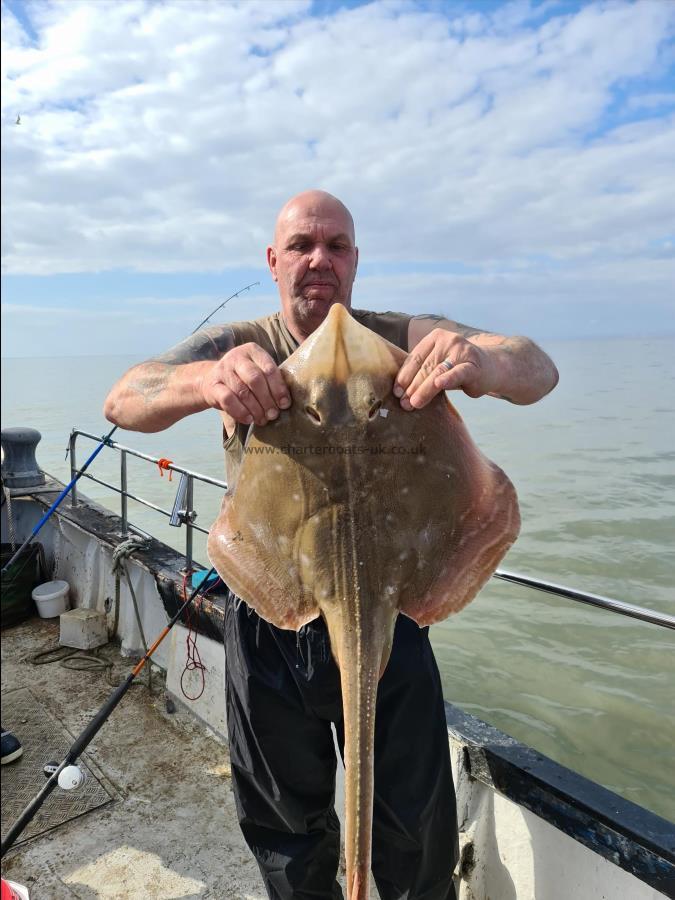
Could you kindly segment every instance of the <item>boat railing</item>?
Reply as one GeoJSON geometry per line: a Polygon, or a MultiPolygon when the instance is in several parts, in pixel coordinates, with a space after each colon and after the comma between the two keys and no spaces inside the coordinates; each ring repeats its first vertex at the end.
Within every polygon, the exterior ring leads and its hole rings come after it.
{"type": "MultiPolygon", "coordinates": [[[[75,428],[70,433],[68,453],[70,458],[71,480],[78,474],[119,494],[121,503],[120,510],[123,535],[131,531],[128,516],[128,498],[133,500],[148,508],[152,509],[168,518],[171,525],[177,527],[184,525],[186,530],[185,546],[186,572],[193,569],[193,542],[194,530],[207,536],[208,530],[196,524],[197,512],[194,508],[194,482],[197,481],[226,490],[228,485],[223,481],[186,469],[167,460],[158,458],[129,447],[111,439],[105,439],[106,446],[120,453],[120,477],[119,486],[77,468],[76,445],[78,436],[100,442],[102,437],[75,428]],[[172,510],[168,510],[128,490],[128,467],[127,462],[129,456],[147,461],[167,471],[179,474],[180,478],[172,510]]],[[[71,502],[73,506],[78,505],[77,482],[71,488],[71,502]]],[[[134,526],[135,531],[141,530],[134,526]]]]}
{"type": "MultiPolygon", "coordinates": [[[[185,553],[187,572],[193,568],[193,531],[198,531],[206,535],[209,531],[195,524],[197,512],[193,507],[194,499],[194,482],[198,481],[226,490],[227,486],[225,482],[184,468],[121,444],[111,439],[105,439],[105,445],[120,453],[120,487],[96,477],[85,471],[81,475],[120,494],[122,529],[125,534],[130,530],[127,502],[129,498],[169,518],[170,524],[179,527],[184,524],[186,530],[185,553]],[[172,511],[167,510],[133,493],[128,490],[127,457],[133,456],[181,475],[172,511]]],[[[493,577],[517,585],[596,607],[625,616],[675,630],[675,616],[536,578],[498,569],[493,577]]],[[[79,473],[76,462],[76,443],[78,436],[100,442],[102,437],[73,428],[70,436],[69,447],[71,479],[79,473]]],[[[71,490],[72,505],[78,505],[77,489],[75,484],[71,490]]]]}
{"type": "Polygon", "coordinates": [[[600,595],[589,593],[532,577],[498,569],[494,574],[495,578],[514,584],[530,588],[589,605],[643,621],[669,628],[675,630],[675,617],[662,612],[620,601],[600,595]]]}

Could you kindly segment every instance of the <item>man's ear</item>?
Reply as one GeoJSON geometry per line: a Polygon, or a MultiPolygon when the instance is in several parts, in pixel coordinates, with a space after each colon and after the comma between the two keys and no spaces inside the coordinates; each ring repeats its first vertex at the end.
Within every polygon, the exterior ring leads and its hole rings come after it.
{"type": "Polygon", "coordinates": [[[268,245],[267,250],[267,262],[274,281],[276,282],[278,280],[276,271],[277,259],[276,251],[274,247],[268,245]]]}
{"type": "Polygon", "coordinates": [[[358,269],[359,255],[359,251],[358,247],[355,247],[355,266],[354,275],[355,277],[358,269]]]}

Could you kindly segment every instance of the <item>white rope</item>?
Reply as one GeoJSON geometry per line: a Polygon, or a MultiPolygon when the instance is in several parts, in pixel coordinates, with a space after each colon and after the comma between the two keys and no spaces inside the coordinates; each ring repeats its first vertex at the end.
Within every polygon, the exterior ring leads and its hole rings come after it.
{"type": "Polygon", "coordinates": [[[148,540],[138,535],[131,535],[129,538],[119,544],[112,553],[112,572],[116,574],[125,572],[124,560],[137,550],[145,548],[148,540]]]}
{"type": "Polygon", "coordinates": [[[11,494],[7,486],[3,484],[3,488],[7,509],[8,528],[12,553],[14,553],[16,549],[16,541],[12,507],[11,494]]]}

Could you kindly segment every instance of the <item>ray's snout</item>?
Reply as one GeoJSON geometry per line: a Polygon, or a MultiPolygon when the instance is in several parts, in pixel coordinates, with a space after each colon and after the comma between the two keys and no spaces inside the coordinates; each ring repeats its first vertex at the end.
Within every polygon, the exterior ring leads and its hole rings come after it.
{"type": "Polygon", "coordinates": [[[393,382],[399,367],[387,344],[377,335],[359,325],[342,305],[335,303],[321,328],[307,339],[294,358],[284,365],[296,403],[301,405],[308,423],[325,428],[340,428],[362,426],[375,420],[380,410],[392,395],[393,382]],[[295,374],[297,368],[302,368],[302,378],[296,378],[295,374]]]}

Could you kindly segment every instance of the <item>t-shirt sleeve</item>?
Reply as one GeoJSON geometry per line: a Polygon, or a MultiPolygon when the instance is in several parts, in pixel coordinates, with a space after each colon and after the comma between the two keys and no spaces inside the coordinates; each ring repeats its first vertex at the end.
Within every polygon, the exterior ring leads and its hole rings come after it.
{"type": "Polygon", "coordinates": [[[402,350],[408,353],[408,327],[412,316],[394,311],[378,312],[359,310],[352,310],[354,317],[362,324],[402,350]]]}

